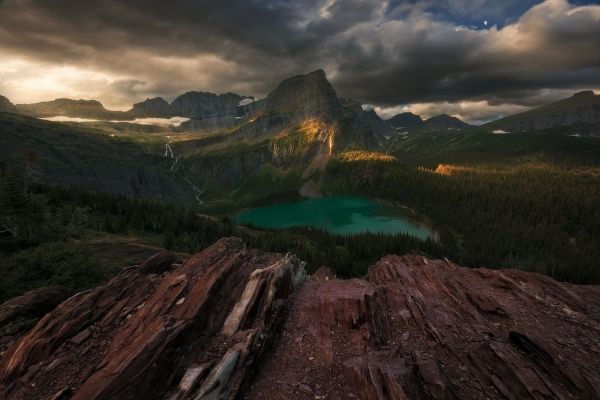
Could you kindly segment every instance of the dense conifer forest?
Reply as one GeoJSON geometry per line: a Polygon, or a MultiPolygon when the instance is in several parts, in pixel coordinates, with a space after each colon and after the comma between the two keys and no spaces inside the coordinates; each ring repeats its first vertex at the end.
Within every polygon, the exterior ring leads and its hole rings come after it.
{"type": "Polygon", "coordinates": [[[96,285],[118,272],[93,256],[85,244],[91,234],[101,232],[118,235],[151,236],[160,238],[160,246],[184,255],[200,251],[224,236],[236,235],[244,239],[248,246],[266,251],[294,253],[307,262],[307,270],[312,271],[325,264],[342,277],[358,276],[365,273],[368,266],[382,256],[388,254],[416,252],[439,257],[446,255],[443,248],[432,240],[423,241],[407,235],[364,234],[341,236],[310,228],[300,228],[283,231],[272,231],[234,225],[226,216],[219,219],[201,215],[197,210],[152,200],[134,199],[128,197],[64,187],[31,184],[25,193],[23,189],[25,184],[23,175],[5,169],[1,175],[0,186],[4,231],[0,237],[1,260],[0,273],[3,277],[0,286],[0,301],[43,285],[61,285],[73,292],[96,285]]]}
{"type": "Polygon", "coordinates": [[[299,228],[277,231],[234,225],[227,216],[213,217],[201,214],[199,209],[158,201],[36,183],[24,173],[2,166],[0,173],[1,230],[0,237],[0,273],[3,277],[0,287],[0,301],[40,286],[58,284],[73,292],[96,285],[114,275],[126,261],[117,254],[111,266],[96,257],[86,244],[92,236],[101,234],[119,237],[137,237],[185,256],[203,249],[222,237],[232,235],[241,236],[249,246],[267,251],[293,252],[306,262],[310,272],[325,264],[342,278],[366,274],[367,267],[384,255],[414,252],[434,257],[444,257],[468,267],[516,268],[543,273],[556,279],[577,283],[600,283],[600,271],[597,267],[600,251],[600,177],[596,166],[591,163],[539,160],[516,162],[466,162],[425,167],[406,165],[391,156],[365,152],[349,152],[332,159],[319,180],[324,194],[363,195],[409,207],[417,217],[437,231],[437,239],[421,240],[405,235],[360,234],[341,236],[310,228],[299,228]]]}
{"type": "Polygon", "coordinates": [[[330,193],[344,193],[361,194],[396,201],[409,207],[430,220],[438,230],[444,250],[455,261],[470,267],[516,268],[543,273],[559,280],[581,283],[600,283],[600,271],[598,267],[600,252],[600,174],[595,166],[554,164],[547,162],[532,162],[509,164],[479,164],[471,166],[440,165],[435,169],[407,167],[396,161],[360,160],[349,161],[340,158],[330,163],[324,185],[330,193]]]}

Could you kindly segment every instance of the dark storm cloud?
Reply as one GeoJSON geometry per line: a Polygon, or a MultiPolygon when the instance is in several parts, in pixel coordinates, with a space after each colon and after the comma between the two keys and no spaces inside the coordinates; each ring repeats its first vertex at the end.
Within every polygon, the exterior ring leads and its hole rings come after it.
{"type": "Polygon", "coordinates": [[[340,94],[383,107],[392,107],[400,104],[438,102],[446,104],[469,101],[478,104],[484,100],[492,107],[504,104],[530,105],[562,95],[563,91],[600,85],[600,6],[576,6],[564,0],[529,1],[453,0],[436,1],[382,0],[313,0],[301,1],[267,0],[194,1],[190,0],[100,0],[89,2],[70,0],[0,0],[0,56],[5,60],[22,60],[23,64],[0,61],[0,90],[23,97],[19,79],[52,80],[51,88],[58,84],[52,74],[64,79],[72,93],[86,93],[83,85],[87,75],[76,76],[78,70],[98,73],[88,92],[110,104],[123,106],[151,95],[173,96],[185,90],[200,89],[223,92],[229,90],[260,96],[265,95],[284,77],[324,67],[340,94]],[[472,26],[482,19],[489,19],[488,26],[472,26]],[[70,75],[57,66],[69,66],[75,70],[70,75]],[[36,65],[25,73],[20,65],[36,65]]]}
{"type": "Polygon", "coordinates": [[[480,30],[464,29],[445,22],[432,21],[425,14],[413,15],[410,19],[391,21],[376,28],[362,26],[346,33],[335,44],[334,50],[339,70],[338,86],[342,89],[354,87],[358,97],[372,103],[391,105],[418,101],[475,100],[489,99],[494,102],[509,101],[527,103],[527,93],[544,88],[574,88],[586,86],[600,87],[600,12],[600,7],[576,9],[570,9],[566,1],[551,0],[530,10],[516,23],[502,29],[480,30]],[[355,86],[356,79],[370,82],[369,86],[355,86]]]}

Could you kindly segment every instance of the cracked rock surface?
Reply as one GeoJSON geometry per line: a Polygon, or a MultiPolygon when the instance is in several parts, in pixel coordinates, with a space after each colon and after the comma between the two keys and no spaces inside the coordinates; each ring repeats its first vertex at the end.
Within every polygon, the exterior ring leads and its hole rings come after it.
{"type": "MultiPolygon", "coordinates": [[[[127,268],[107,284],[78,294],[64,301],[20,337],[14,336],[0,357],[0,398],[10,400],[36,400],[163,399],[167,400],[256,399],[600,399],[600,287],[560,283],[541,275],[511,270],[466,269],[446,261],[414,256],[387,256],[371,267],[365,279],[338,280],[324,267],[313,278],[305,279],[304,264],[294,256],[250,250],[238,238],[225,238],[179,265],[169,252],[159,253],[139,266],[127,268]]],[[[23,310],[41,296],[35,293],[10,303],[9,310],[23,310]]]]}

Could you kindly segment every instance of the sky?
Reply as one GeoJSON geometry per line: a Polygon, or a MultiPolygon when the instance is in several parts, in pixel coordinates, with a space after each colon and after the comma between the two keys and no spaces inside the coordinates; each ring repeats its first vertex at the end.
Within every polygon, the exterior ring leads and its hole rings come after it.
{"type": "Polygon", "coordinates": [[[266,96],[283,78],[323,68],[338,94],[373,106],[384,118],[406,110],[428,117],[444,112],[477,124],[570,96],[581,89],[600,90],[600,1],[575,0],[226,0],[0,0],[0,93],[15,103],[29,103],[63,97],[101,100],[107,108],[124,110],[149,97],[161,96],[169,100],[186,91],[198,90],[222,93],[230,91],[259,98],[266,96]]]}

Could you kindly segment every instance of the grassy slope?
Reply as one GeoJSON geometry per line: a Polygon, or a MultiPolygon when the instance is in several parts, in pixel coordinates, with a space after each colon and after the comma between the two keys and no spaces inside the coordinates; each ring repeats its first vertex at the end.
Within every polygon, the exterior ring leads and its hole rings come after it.
{"type": "Polygon", "coordinates": [[[191,197],[181,180],[168,170],[169,164],[159,155],[149,153],[147,149],[132,141],[121,137],[112,137],[106,131],[71,126],[59,123],[44,121],[29,117],[2,113],[0,117],[0,159],[9,166],[18,166],[24,163],[23,153],[27,151],[35,151],[35,159],[32,164],[34,177],[46,182],[54,182],[64,185],[73,185],[103,191],[138,197],[167,198],[172,201],[190,203],[191,197]]]}
{"type": "Polygon", "coordinates": [[[565,163],[570,163],[600,164],[600,140],[593,138],[576,138],[556,133],[533,135],[512,134],[496,135],[479,130],[474,132],[464,133],[454,133],[439,135],[413,135],[397,138],[390,148],[390,153],[395,155],[401,161],[409,165],[431,167],[441,163],[475,164],[499,162],[509,164],[531,161],[545,161],[565,163]]]}
{"type": "Polygon", "coordinates": [[[567,113],[583,107],[600,106],[600,96],[580,96],[575,96],[521,113],[509,116],[486,124],[485,127],[490,128],[495,128],[510,125],[531,119],[567,113]]]}

